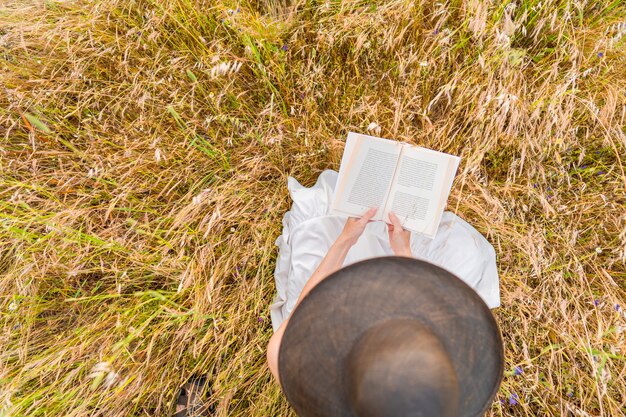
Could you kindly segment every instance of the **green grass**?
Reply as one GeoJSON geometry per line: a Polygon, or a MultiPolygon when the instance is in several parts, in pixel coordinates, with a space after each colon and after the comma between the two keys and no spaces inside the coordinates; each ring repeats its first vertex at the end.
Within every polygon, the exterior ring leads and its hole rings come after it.
{"type": "Polygon", "coordinates": [[[310,187],[324,168],[338,169],[346,133],[380,125],[380,135],[459,155],[463,158],[447,207],[481,230],[497,250],[503,307],[493,310],[502,329],[506,359],[504,380],[489,416],[618,416],[626,410],[626,202],[624,166],[626,151],[626,9],[622,2],[527,1],[489,4],[476,1],[261,1],[153,0],[62,2],[4,1],[0,14],[0,416],[169,416],[180,385],[194,374],[210,372],[215,380],[213,400],[220,416],[283,416],[294,415],[266,367],[265,348],[271,334],[269,307],[275,291],[273,277],[282,217],[291,205],[286,185],[289,174],[310,187]]]}

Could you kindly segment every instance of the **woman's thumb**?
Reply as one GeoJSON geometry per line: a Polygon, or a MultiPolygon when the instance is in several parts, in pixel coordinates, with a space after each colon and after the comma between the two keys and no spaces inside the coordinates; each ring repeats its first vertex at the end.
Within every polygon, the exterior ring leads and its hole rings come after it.
{"type": "Polygon", "coordinates": [[[371,207],[363,216],[360,220],[364,223],[367,223],[376,213],[378,209],[377,207],[371,207]]]}
{"type": "Polygon", "coordinates": [[[396,227],[399,228],[401,231],[402,227],[402,226],[398,217],[393,212],[389,212],[389,217],[395,229],[396,227]]]}

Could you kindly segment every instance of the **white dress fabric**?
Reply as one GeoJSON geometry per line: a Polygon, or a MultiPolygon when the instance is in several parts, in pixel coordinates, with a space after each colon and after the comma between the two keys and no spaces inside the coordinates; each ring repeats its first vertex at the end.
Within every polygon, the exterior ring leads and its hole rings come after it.
{"type": "MultiPolygon", "coordinates": [[[[337,171],[325,170],[320,174],[315,185],[309,188],[303,186],[293,177],[288,177],[288,187],[293,203],[291,209],[285,213],[282,221],[283,231],[275,242],[279,249],[275,272],[277,293],[270,310],[274,332],[293,310],[303,288],[343,229],[348,217],[328,214],[338,176],[337,171]]],[[[452,272],[473,288],[491,309],[500,306],[499,280],[496,265],[496,256],[493,247],[478,231],[455,214],[445,211],[442,216],[436,236],[432,239],[412,232],[410,238],[411,253],[414,258],[428,261],[452,272]]],[[[367,259],[394,254],[390,246],[386,222],[376,221],[368,224],[357,242],[349,251],[345,259],[343,266],[367,259]]]]}

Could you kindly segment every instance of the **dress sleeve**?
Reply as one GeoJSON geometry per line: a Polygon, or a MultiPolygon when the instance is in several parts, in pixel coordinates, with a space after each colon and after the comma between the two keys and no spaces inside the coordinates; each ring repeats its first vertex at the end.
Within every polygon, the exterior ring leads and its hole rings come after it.
{"type": "Polygon", "coordinates": [[[287,186],[292,202],[290,209],[283,217],[282,224],[282,234],[276,239],[275,244],[278,248],[278,252],[274,274],[276,286],[276,294],[270,309],[270,314],[274,332],[288,316],[296,302],[304,285],[321,260],[336,237],[342,226],[341,219],[337,218],[328,218],[329,205],[332,199],[338,173],[332,170],[325,170],[319,176],[314,187],[305,187],[294,178],[289,176],[287,182],[287,186]]]}
{"type": "Polygon", "coordinates": [[[490,254],[486,259],[486,263],[483,270],[482,276],[476,288],[476,290],[481,296],[488,306],[493,309],[500,306],[500,299],[499,280],[496,263],[496,255],[495,251],[491,245],[487,242],[488,248],[485,250],[490,254]]]}
{"type": "Polygon", "coordinates": [[[444,212],[441,223],[435,238],[431,240],[417,235],[411,237],[411,249],[416,258],[426,260],[444,268],[453,273],[473,288],[491,309],[500,306],[499,279],[496,264],[496,255],[493,246],[472,226],[461,218],[450,212],[444,212]]]}

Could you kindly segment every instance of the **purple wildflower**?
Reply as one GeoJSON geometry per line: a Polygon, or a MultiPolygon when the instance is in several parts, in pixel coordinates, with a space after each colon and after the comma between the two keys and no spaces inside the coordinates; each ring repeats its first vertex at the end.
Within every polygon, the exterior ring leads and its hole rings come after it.
{"type": "Polygon", "coordinates": [[[285,43],[281,48],[281,50],[286,51],[288,50],[288,47],[285,43]]]}
{"type": "Polygon", "coordinates": [[[267,209],[263,209],[262,213],[267,213],[267,209]]]}
{"type": "Polygon", "coordinates": [[[605,173],[605,171],[601,170],[599,171],[598,171],[597,175],[604,175],[605,173]]]}
{"type": "Polygon", "coordinates": [[[439,34],[439,29],[435,29],[434,33],[435,35],[439,34]]]}
{"type": "Polygon", "coordinates": [[[511,394],[509,397],[509,405],[514,405],[512,406],[519,404],[518,399],[519,401],[519,398],[517,394],[511,394]]]}
{"type": "Polygon", "coordinates": [[[583,165],[579,167],[581,168],[579,169],[586,169],[587,167],[587,165],[583,165]]]}
{"type": "Polygon", "coordinates": [[[261,323],[265,320],[261,317],[258,317],[257,321],[260,323],[261,323]]]}
{"type": "Polygon", "coordinates": [[[619,311],[620,310],[620,306],[619,304],[615,304],[614,308],[615,308],[616,311],[619,311]]]}
{"type": "Polygon", "coordinates": [[[594,305],[597,306],[599,306],[600,302],[598,299],[595,299],[594,301],[594,305]]]}
{"type": "Polygon", "coordinates": [[[600,58],[602,58],[604,55],[604,53],[602,52],[598,52],[597,56],[600,58]]]}
{"type": "Polygon", "coordinates": [[[570,398],[573,398],[574,395],[573,392],[570,391],[565,394],[570,398]]]}
{"type": "Polygon", "coordinates": [[[523,368],[520,366],[516,366],[514,369],[514,375],[518,376],[522,374],[523,374],[523,368]]]}
{"type": "Polygon", "coordinates": [[[236,13],[240,13],[241,12],[240,8],[237,8],[236,13]]]}

